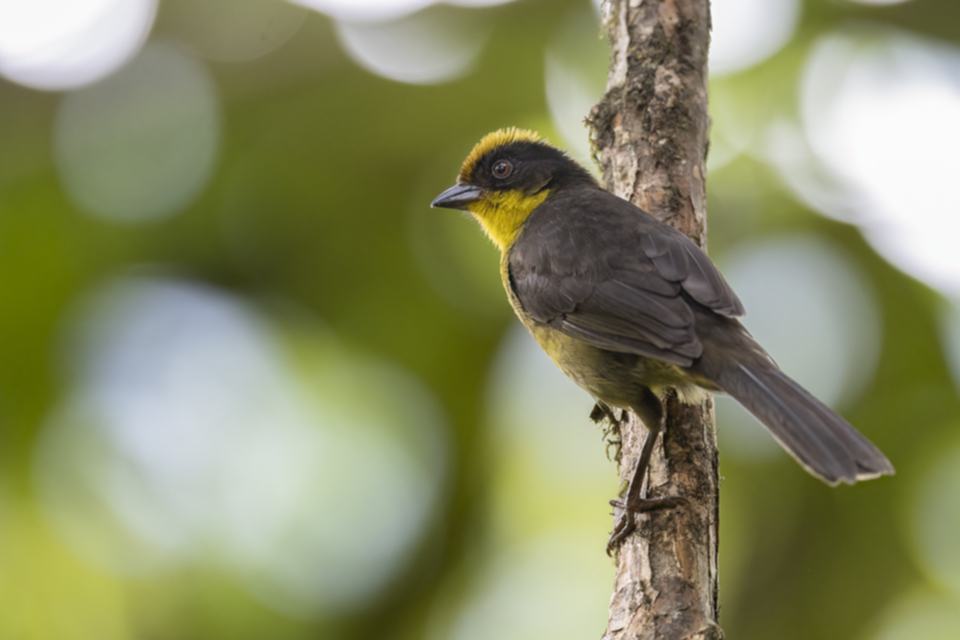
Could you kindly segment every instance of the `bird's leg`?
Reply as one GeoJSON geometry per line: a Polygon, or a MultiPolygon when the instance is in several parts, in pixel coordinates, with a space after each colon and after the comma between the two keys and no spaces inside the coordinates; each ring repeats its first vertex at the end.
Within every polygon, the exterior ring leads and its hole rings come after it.
{"type": "Polygon", "coordinates": [[[675,506],[685,500],[676,496],[649,500],[643,496],[644,481],[655,444],[657,439],[664,428],[665,418],[663,406],[659,398],[650,389],[645,389],[642,397],[633,408],[648,429],[634,471],[623,499],[609,501],[614,507],[622,509],[607,544],[607,555],[612,555],[622,542],[636,527],[635,514],[675,506]]]}

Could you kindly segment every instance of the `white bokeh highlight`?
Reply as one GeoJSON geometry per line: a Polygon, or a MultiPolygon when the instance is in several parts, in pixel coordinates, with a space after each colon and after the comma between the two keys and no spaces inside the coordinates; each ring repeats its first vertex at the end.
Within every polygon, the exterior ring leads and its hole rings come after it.
{"type": "Polygon", "coordinates": [[[586,6],[572,11],[561,23],[548,45],[545,55],[544,81],[548,108],[554,124],[569,148],[591,169],[595,169],[594,163],[589,160],[591,153],[588,133],[584,120],[599,98],[604,93],[607,74],[608,46],[605,38],[600,38],[601,26],[597,13],[586,6]]]}
{"type": "Polygon", "coordinates": [[[490,26],[478,16],[461,12],[429,11],[382,22],[336,22],[336,33],[344,49],[356,63],[372,73],[391,80],[413,84],[432,84],[449,81],[462,76],[471,70],[489,36],[490,26]]]}
{"type": "Polygon", "coordinates": [[[130,223],[156,220],[175,214],[190,204],[205,187],[217,156],[220,134],[220,106],[214,81],[203,63],[191,57],[180,48],[167,44],[149,44],[136,59],[107,80],[74,92],[64,98],[57,113],[54,129],[54,151],[59,176],[71,200],[83,211],[99,218],[130,223]]]}
{"type": "Polygon", "coordinates": [[[287,42],[299,29],[309,12],[305,7],[282,0],[180,0],[166,3],[164,7],[164,22],[165,32],[190,45],[205,58],[222,62],[243,62],[261,57],[275,50],[287,42]]]}
{"type": "Polygon", "coordinates": [[[709,62],[710,74],[717,76],[734,73],[756,65],[776,53],[791,39],[799,21],[800,7],[798,0],[714,0],[711,4],[711,17],[712,23],[709,62]]]}
{"type": "Polygon", "coordinates": [[[836,185],[822,184],[806,199],[818,202],[822,212],[857,223],[876,250],[897,267],[951,295],[960,294],[960,256],[953,245],[960,232],[960,193],[954,187],[956,172],[955,154],[960,142],[960,50],[897,34],[863,42],[851,36],[833,35],[818,41],[808,60],[801,84],[803,125],[812,153],[831,172],[836,185]]]}
{"type": "Polygon", "coordinates": [[[712,84],[709,100],[710,130],[709,152],[707,158],[707,173],[719,170],[732,162],[753,146],[757,122],[744,116],[736,94],[729,85],[719,82],[712,84]]]}
{"type": "Polygon", "coordinates": [[[103,569],[123,574],[150,574],[169,566],[212,560],[233,573],[262,601],[287,615],[301,616],[360,607],[397,572],[424,529],[442,494],[446,455],[442,421],[431,395],[414,378],[383,363],[353,356],[317,327],[297,339],[296,360],[267,320],[236,298],[206,286],[178,280],[139,277],[115,281],[86,300],[75,318],[69,340],[71,393],[44,428],[36,456],[37,489],[45,512],[69,545],[103,569]]]}
{"type": "Polygon", "coordinates": [[[64,90],[78,88],[106,77],[132,58],[144,43],[152,27],[157,7],[156,0],[0,0],[0,75],[14,82],[40,90],[64,90]]]}
{"type": "MultiPolygon", "coordinates": [[[[559,57],[548,52],[545,62],[545,78],[547,102],[553,122],[562,135],[564,140],[579,158],[589,158],[590,154],[589,136],[584,120],[597,100],[597,96],[603,94],[591,92],[588,82],[573,68],[565,64],[559,57]]],[[[590,169],[595,169],[594,164],[588,163],[590,169]]]]}
{"type": "MultiPolygon", "coordinates": [[[[811,236],[792,236],[741,246],[722,262],[724,275],[744,303],[748,314],[743,319],[744,325],[787,374],[828,405],[835,407],[851,400],[866,386],[876,366],[880,340],[879,313],[870,283],[838,247],[811,236]]],[[[729,397],[718,395],[718,432],[722,449],[745,460],[762,459],[775,454],[781,449],[753,417],[729,397]]]]}
{"type": "Polygon", "coordinates": [[[960,601],[940,591],[926,587],[913,589],[886,603],[874,625],[876,629],[875,633],[860,636],[872,640],[910,640],[929,639],[946,640],[960,637],[960,601]]]}
{"type": "Polygon", "coordinates": [[[543,480],[554,491],[562,491],[565,484],[585,486],[609,483],[609,490],[615,489],[617,471],[606,458],[601,434],[588,417],[594,405],[594,398],[565,376],[519,322],[515,322],[505,335],[490,375],[489,402],[490,421],[496,437],[496,445],[505,452],[525,451],[527,455],[525,462],[535,470],[534,476],[543,480]]]}
{"type": "Polygon", "coordinates": [[[856,225],[862,218],[862,212],[870,207],[865,195],[851,188],[835,173],[816,157],[802,128],[793,122],[780,118],[770,123],[760,152],[764,159],[777,169],[780,179],[798,199],[812,209],[837,220],[856,225]]]}
{"type": "Polygon", "coordinates": [[[915,552],[922,566],[936,583],[945,585],[952,590],[954,597],[960,599],[960,545],[956,544],[960,537],[960,511],[957,507],[960,502],[960,440],[951,448],[946,448],[921,480],[915,496],[910,503],[912,507],[911,521],[915,552]]]}
{"type": "Polygon", "coordinates": [[[619,484],[616,465],[605,457],[602,433],[588,418],[594,402],[590,395],[575,385],[555,365],[518,321],[504,336],[488,376],[487,430],[492,472],[489,483],[490,532],[478,553],[483,567],[446,607],[439,606],[426,640],[458,640],[544,638],[563,640],[588,637],[604,625],[614,567],[604,560],[604,546],[612,521],[607,501],[616,494],[619,484]]]}
{"type": "Polygon", "coordinates": [[[463,605],[449,625],[440,626],[427,636],[427,640],[526,640],[532,638],[549,638],[553,640],[576,640],[595,636],[605,623],[612,569],[580,539],[556,535],[543,537],[505,551],[487,563],[463,605]]]}
{"type": "Polygon", "coordinates": [[[960,299],[954,299],[949,306],[942,310],[940,320],[940,333],[944,348],[944,353],[949,364],[955,385],[960,389],[960,299]]]}
{"type": "MultiPolygon", "coordinates": [[[[377,22],[398,19],[439,3],[440,0],[290,0],[295,3],[324,13],[336,19],[353,22],[370,21],[377,22]]],[[[483,7],[504,4],[514,0],[443,0],[443,4],[465,7],[483,7]]]]}

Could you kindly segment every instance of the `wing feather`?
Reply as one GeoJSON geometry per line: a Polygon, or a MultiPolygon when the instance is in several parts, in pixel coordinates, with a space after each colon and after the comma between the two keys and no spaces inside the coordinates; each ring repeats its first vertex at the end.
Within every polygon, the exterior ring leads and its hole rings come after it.
{"type": "Polygon", "coordinates": [[[511,287],[524,310],[536,320],[602,349],[648,356],[689,367],[704,349],[697,336],[691,299],[721,315],[741,315],[742,304],[704,253],[682,233],[658,221],[630,203],[607,192],[592,190],[549,199],[530,215],[508,257],[511,287]]]}

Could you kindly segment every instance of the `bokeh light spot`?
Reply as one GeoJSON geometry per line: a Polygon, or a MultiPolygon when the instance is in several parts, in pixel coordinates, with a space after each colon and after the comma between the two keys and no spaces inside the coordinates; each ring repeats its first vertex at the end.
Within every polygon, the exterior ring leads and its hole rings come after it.
{"type": "MultiPolygon", "coordinates": [[[[290,0],[296,3],[322,12],[336,19],[354,22],[363,21],[384,21],[396,19],[437,4],[439,0],[290,0]]],[[[468,7],[482,7],[507,3],[513,0],[443,0],[444,4],[468,7]]]]}
{"type": "Polygon", "coordinates": [[[164,4],[164,27],[176,34],[177,38],[192,45],[207,59],[225,62],[238,62],[251,60],[267,54],[281,46],[295,34],[308,14],[307,8],[282,0],[167,0],[164,4]]]}
{"type": "MultiPolygon", "coordinates": [[[[863,43],[854,38],[834,35],[820,40],[809,57],[802,84],[803,122],[811,147],[846,189],[862,195],[856,218],[868,241],[894,265],[951,295],[960,294],[960,256],[949,241],[960,232],[960,195],[955,188],[955,153],[960,141],[960,50],[899,35],[863,43]]],[[[850,217],[842,210],[837,217],[850,217]]]]}
{"type": "Polygon", "coordinates": [[[219,103],[214,82],[203,64],[172,45],[151,44],[132,62],[111,78],[66,96],[59,108],[55,125],[54,142],[58,172],[67,192],[78,207],[92,215],[114,221],[139,222],[154,220],[174,214],[190,204],[206,184],[217,154],[220,129],[219,103]]]}
{"type": "MultiPolygon", "coordinates": [[[[813,237],[800,236],[781,239],[742,247],[722,262],[724,275],[743,301],[747,310],[744,324],[784,371],[825,403],[833,406],[854,396],[865,387],[876,366],[880,335],[876,305],[869,282],[837,247],[813,237]]],[[[724,450],[746,459],[763,458],[780,450],[777,444],[748,413],[728,396],[717,396],[718,434],[724,450]]]]}
{"type": "Polygon", "coordinates": [[[388,365],[349,353],[318,327],[288,336],[288,347],[268,321],[240,301],[214,289],[189,282],[141,277],[116,281],[86,300],[76,319],[70,344],[72,393],[46,425],[36,457],[37,487],[49,518],[72,547],[99,566],[121,574],[146,573],[206,557],[233,571],[257,598],[284,614],[301,616],[356,608],[385,584],[403,564],[442,495],[447,452],[440,413],[430,394],[414,378],[388,365]]]}
{"type": "Polygon", "coordinates": [[[758,64],[778,51],[791,39],[799,19],[800,5],[797,0],[714,0],[711,4],[712,26],[709,59],[710,74],[723,75],[739,71],[758,64]]]}
{"type": "Polygon", "coordinates": [[[878,625],[879,629],[874,635],[868,636],[874,640],[947,640],[960,637],[960,609],[956,600],[929,590],[918,590],[903,595],[895,601],[886,605],[878,625]]]}
{"type": "Polygon", "coordinates": [[[609,54],[607,40],[599,37],[601,26],[596,12],[587,7],[573,10],[561,24],[548,46],[545,56],[545,83],[547,102],[553,121],[566,142],[585,163],[591,169],[596,168],[589,160],[591,152],[584,120],[605,89],[609,54]]]}
{"type": "Polygon", "coordinates": [[[955,300],[941,313],[940,324],[940,331],[945,348],[944,353],[950,366],[954,384],[960,389],[960,301],[955,300]]]}
{"type": "Polygon", "coordinates": [[[954,591],[954,597],[960,598],[960,513],[960,444],[943,453],[922,480],[912,503],[913,507],[912,526],[917,553],[923,566],[937,581],[947,585],[954,591]]]}
{"type": "Polygon", "coordinates": [[[336,31],[343,47],[355,62],[372,73],[395,81],[416,84],[432,84],[452,80],[465,74],[471,69],[490,33],[490,27],[484,17],[476,13],[453,8],[437,7],[411,15],[381,22],[336,22],[336,31]]]}
{"type": "Polygon", "coordinates": [[[589,418],[594,402],[590,395],[565,376],[519,322],[515,322],[504,338],[490,376],[489,402],[491,421],[501,447],[506,451],[525,450],[529,455],[528,463],[535,467],[535,476],[562,485],[566,483],[615,482],[615,471],[604,455],[601,435],[589,418]]]}
{"type": "Polygon", "coordinates": [[[428,636],[429,640],[483,640],[494,638],[501,640],[517,640],[533,638],[550,638],[554,640],[571,640],[594,636],[604,625],[612,570],[579,539],[555,535],[533,540],[526,544],[504,550],[492,559],[448,628],[439,628],[428,636]]]}
{"type": "Polygon", "coordinates": [[[110,74],[135,55],[146,39],[152,25],[156,11],[156,0],[0,0],[0,74],[15,82],[37,89],[50,90],[73,89],[96,81],[110,74]]]}

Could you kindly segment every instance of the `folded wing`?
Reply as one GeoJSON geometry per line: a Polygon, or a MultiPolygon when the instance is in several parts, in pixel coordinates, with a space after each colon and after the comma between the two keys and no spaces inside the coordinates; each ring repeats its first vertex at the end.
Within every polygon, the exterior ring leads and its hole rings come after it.
{"type": "Polygon", "coordinates": [[[652,357],[688,367],[702,354],[703,348],[697,336],[691,300],[727,317],[743,314],[743,306],[706,255],[690,239],[629,203],[604,191],[591,191],[543,203],[529,218],[509,255],[510,283],[522,306],[535,320],[546,323],[566,334],[603,349],[652,357]]]}

